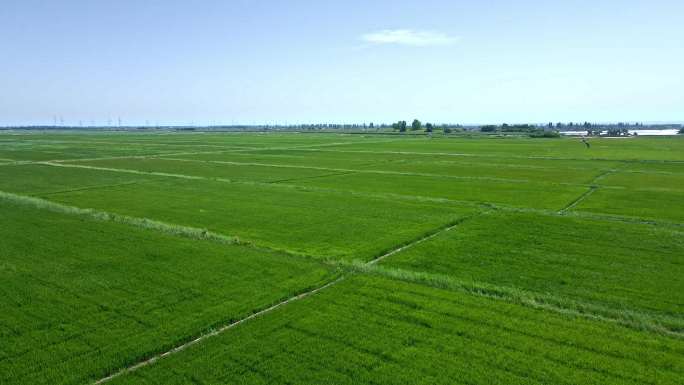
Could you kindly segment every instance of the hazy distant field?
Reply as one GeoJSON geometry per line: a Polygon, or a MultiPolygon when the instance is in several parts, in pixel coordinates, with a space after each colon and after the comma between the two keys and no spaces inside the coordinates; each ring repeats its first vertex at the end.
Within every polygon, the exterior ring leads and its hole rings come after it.
{"type": "Polygon", "coordinates": [[[0,384],[79,384],[97,381],[297,295],[335,283],[111,380],[128,384],[436,383],[499,384],[682,384],[684,366],[684,137],[592,139],[589,150],[577,139],[459,138],[327,134],[83,133],[0,133],[0,384]]]}

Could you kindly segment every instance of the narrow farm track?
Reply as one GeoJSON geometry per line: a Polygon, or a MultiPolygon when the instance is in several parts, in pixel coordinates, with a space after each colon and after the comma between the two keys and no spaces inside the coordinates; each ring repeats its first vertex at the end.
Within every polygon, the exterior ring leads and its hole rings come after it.
{"type": "MultiPolygon", "coordinates": [[[[618,171],[617,169],[609,169],[602,172],[597,175],[590,181],[590,185],[589,190],[580,195],[579,197],[572,201],[562,209],[557,212],[561,215],[571,210],[582,202],[594,193],[594,192],[600,188],[597,184],[599,181],[609,175],[618,171]]],[[[605,188],[602,185],[601,188],[605,188]]]]}
{"type": "MultiPolygon", "coordinates": [[[[559,211],[541,209],[517,207],[487,202],[481,202],[403,194],[383,193],[369,193],[323,187],[293,185],[282,183],[231,180],[224,178],[213,178],[172,173],[150,172],[128,169],[91,166],[63,163],[55,163],[49,161],[34,163],[58,167],[69,167],[143,175],[150,175],[192,180],[203,180],[228,183],[263,186],[310,191],[338,193],[371,198],[384,199],[388,198],[422,202],[445,203],[474,207],[490,207],[508,211],[525,212],[532,212],[549,215],[566,215],[570,214],[568,206],[577,201],[575,200],[559,211]]],[[[596,219],[597,220],[616,221],[654,225],[682,227],[683,223],[661,220],[655,220],[618,215],[589,213],[573,211],[572,215],[596,219]]],[[[624,190],[624,187],[610,186],[600,186],[604,189],[608,188],[620,190],[624,190]]],[[[586,199],[588,191],[583,194],[586,199]]]]}
{"type": "Polygon", "coordinates": [[[590,183],[592,185],[596,185],[597,183],[598,182],[603,179],[609,175],[619,171],[618,169],[609,169],[602,172],[595,177],[594,177],[590,183]]]}
{"type": "MultiPolygon", "coordinates": [[[[552,160],[575,161],[606,161],[613,162],[628,161],[624,159],[594,158],[578,158],[570,157],[548,156],[538,156],[532,155],[528,156],[518,155],[511,155],[507,154],[504,156],[496,154],[476,153],[462,153],[440,152],[427,152],[405,151],[381,151],[359,150],[342,150],[320,149],[310,149],[306,151],[336,152],[343,153],[387,154],[406,155],[414,155],[433,156],[437,155],[442,156],[467,157],[483,157],[500,158],[523,159],[552,160]]],[[[643,160],[628,160],[633,163],[647,163],[651,164],[655,163],[674,164],[684,164],[683,160],[666,160],[647,159],[643,160]]]]}
{"type": "Polygon", "coordinates": [[[246,317],[220,327],[212,332],[203,335],[183,344],[177,346],[172,349],[139,362],[131,366],[122,369],[112,374],[97,380],[93,384],[102,384],[110,381],[117,377],[137,370],[155,363],[159,360],[182,351],[205,340],[219,335],[248,321],[265,315],[292,302],[303,299],[332,286],[342,281],[346,276],[341,276],[323,285],[289,298],[265,309],[256,312],[246,317]]]}
{"type": "Polygon", "coordinates": [[[39,163],[52,162],[56,163],[69,162],[83,162],[90,161],[107,160],[130,159],[141,159],[154,158],[162,156],[180,156],[191,155],[214,154],[220,154],[229,150],[223,151],[202,151],[188,152],[166,153],[160,153],[140,155],[129,155],[113,156],[105,157],[87,158],[65,159],[57,159],[45,161],[29,161],[26,163],[39,163]]]}
{"type": "MultiPolygon", "coordinates": [[[[247,151],[254,150],[277,150],[300,149],[323,147],[331,147],[356,144],[359,142],[337,142],[313,144],[308,145],[288,146],[259,147],[249,146],[236,146],[217,144],[195,143],[191,144],[181,143],[136,142],[117,142],[95,141],[61,140],[36,140],[35,142],[48,144],[97,144],[110,145],[114,144],[119,145],[150,146],[163,146],[186,147],[201,147],[222,148],[228,150],[243,150],[247,151]]],[[[362,143],[387,143],[399,141],[402,139],[387,139],[375,141],[365,141],[362,143]]]]}
{"type": "MultiPolygon", "coordinates": [[[[111,156],[87,158],[55,159],[37,161],[29,160],[24,160],[20,161],[8,159],[9,163],[0,163],[0,166],[18,164],[29,164],[51,162],[57,163],[68,162],[82,162],[104,160],[145,159],[150,158],[179,156],[213,154],[218,154],[230,152],[270,151],[273,150],[304,150],[321,147],[334,146],[338,146],[355,144],[355,142],[337,142],[333,143],[296,146],[277,147],[270,147],[222,146],[223,150],[205,151],[191,151],[168,153],[159,153],[136,155],[129,155],[111,156]]],[[[372,142],[375,143],[384,143],[394,141],[394,139],[380,142],[372,142]]],[[[83,142],[86,143],[93,143],[91,142],[83,142]]]]}
{"type": "Polygon", "coordinates": [[[43,192],[40,193],[41,196],[46,196],[51,195],[68,193],[72,192],[93,190],[110,188],[113,187],[118,187],[122,186],[133,185],[143,183],[142,181],[133,181],[131,182],[126,182],[113,184],[109,184],[88,186],[63,190],[43,192]]]}
{"type": "Polygon", "coordinates": [[[167,223],[146,218],[140,218],[110,213],[108,212],[60,204],[51,201],[29,196],[21,195],[0,191],[0,199],[51,211],[66,214],[83,216],[100,221],[109,221],[126,224],[137,227],[159,231],[164,233],[192,239],[202,239],[231,244],[249,244],[241,241],[236,237],[216,233],[203,229],[167,223]]]}
{"type": "MultiPolygon", "coordinates": [[[[98,210],[67,205],[40,198],[0,191],[0,200],[5,200],[24,205],[28,205],[39,209],[43,209],[64,214],[84,216],[99,221],[109,221],[160,232],[195,240],[204,240],[227,244],[237,244],[257,249],[273,251],[306,259],[315,258],[310,255],[294,252],[290,250],[272,247],[234,236],[213,232],[206,229],[164,222],[146,218],[135,217],[98,210]]],[[[116,185],[85,187],[87,188],[67,190],[68,192],[125,185],[137,184],[146,182],[130,182],[116,185]]],[[[63,192],[49,192],[44,195],[58,194],[63,192]]]]}
{"type": "Polygon", "coordinates": [[[585,192],[566,206],[557,212],[559,214],[563,214],[576,206],[586,199],[598,189],[598,187],[592,186],[585,192]]]}
{"type": "MultiPolygon", "coordinates": [[[[364,173],[369,174],[392,175],[415,176],[441,178],[464,180],[481,180],[496,181],[518,183],[528,183],[533,182],[526,179],[504,178],[480,176],[462,176],[439,174],[395,171],[366,169],[335,168],[314,166],[288,165],[250,162],[218,161],[160,157],[166,159],[174,161],[204,163],[233,165],[244,166],[254,166],[280,168],[303,169],[347,173],[364,173]]],[[[579,184],[563,183],[554,183],[556,184],[576,186],[579,184]]]]}
{"type": "MultiPolygon", "coordinates": [[[[243,162],[212,160],[205,160],[181,158],[167,158],[171,160],[194,162],[206,162],[224,164],[233,164],[258,165],[287,168],[288,167],[296,168],[327,169],[327,167],[294,165],[290,164],[279,164],[252,162],[243,162]]],[[[556,167],[525,164],[503,163],[496,163],[496,167],[519,169],[540,170],[557,170],[556,167]]],[[[454,165],[462,165],[463,163],[456,160],[449,160],[439,159],[441,160],[419,161],[418,162],[454,165]]],[[[477,161],[468,161],[467,165],[492,166],[492,163],[477,161]]],[[[386,162],[390,162],[390,160],[384,160],[382,161],[365,163],[361,166],[371,166],[386,162]]],[[[289,159],[297,156],[289,155],[268,155],[271,157],[289,159]]],[[[655,173],[682,174],[680,173],[651,171],[632,171],[642,173],[655,173]]],[[[587,168],[579,167],[563,167],[566,169],[583,171],[587,168]]],[[[386,170],[378,170],[376,171],[391,172],[386,170]]],[[[442,174],[430,174],[433,175],[444,175],[442,174]]]]}
{"type": "MultiPolygon", "coordinates": [[[[445,287],[462,291],[474,295],[497,299],[530,307],[578,317],[619,324],[637,329],[642,328],[679,338],[683,337],[680,332],[665,329],[655,320],[650,319],[647,315],[628,314],[624,317],[609,312],[608,316],[599,312],[606,312],[605,309],[593,307],[587,304],[559,304],[557,299],[538,295],[528,294],[508,288],[489,285],[480,285],[473,283],[458,283],[452,280],[441,282],[447,278],[423,276],[407,278],[407,274],[388,269],[376,267],[378,263],[391,256],[434,238],[447,232],[451,231],[469,219],[488,213],[481,212],[466,217],[434,230],[417,239],[388,251],[359,266],[347,263],[341,263],[342,268],[352,266],[348,273],[360,272],[383,275],[401,280],[419,282],[425,284],[427,279],[432,286],[445,287]],[[633,319],[638,317],[642,317],[637,322],[633,319]],[[596,314],[590,312],[593,310],[598,312],[596,314]]],[[[322,285],[286,299],[267,308],[254,313],[249,316],[222,326],[211,332],[113,373],[94,382],[95,385],[106,383],[120,376],[153,364],[160,360],[185,350],[212,337],[217,336],[246,322],[265,315],[290,303],[306,298],[333,286],[349,276],[342,275],[322,285]]]]}
{"type": "Polygon", "coordinates": [[[139,146],[143,147],[148,146],[157,146],[162,147],[166,146],[181,147],[199,147],[222,148],[240,148],[235,146],[215,144],[197,143],[193,144],[183,143],[170,143],[148,142],[125,142],[117,141],[113,142],[101,141],[57,140],[35,140],[32,142],[42,145],[64,144],[95,145],[111,145],[113,144],[127,146],[139,146]]]}
{"type": "MultiPolygon", "coordinates": [[[[348,275],[341,275],[333,280],[310,290],[292,297],[286,299],[265,309],[259,311],[249,316],[222,326],[215,330],[173,348],[163,353],[151,357],[113,373],[94,382],[94,385],[102,384],[112,380],[117,377],[137,370],[150,365],[164,358],[180,352],[209,338],[217,336],[248,321],[265,315],[292,302],[303,299],[335,285],[345,279],[348,275]]],[[[366,265],[373,265],[390,256],[426,241],[436,236],[445,232],[450,231],[465,221],[475,216],[475,215],[463,218],[445,227],[441,227],[429,233],[418,239],[406,244],[393,249],[367,262],[366,265]]]]}
{"type": "MultiPolygon", "coordinates": [[[[335,143],[293,146],[282,147],[278,146],[270,147],[250,147],[246,146],[242,147],[225,147],[225,150],[207,151],[184,152],[176,153],[154,154],[136,156],[138,155],[116,157],[102,158],[80,159],[50,160],[56,162],[81,161],[99,160],[120,159],[138,159],[151,158],[163,156],[179,156],[192,155],[217,154],[231,152],[269,151],[274,150],[304,150],[321,147],[334,146],[338,146],[355,144],[355,142],[336,142],[335,143]]],[[[384,143],[392,141],[386,141],[378,143],[384,143]]]]}
{"type": "Polygon", "coordinates": [[[297,181],[314,179],[331,177],[348,175],[355,174],[352,170],[347,172],[333,172],[328,174],[312,176],[308,176],[292,178],[270,181],[266,183],[272,184],[276,184],[280,183],[297,181]]]}
{"type": "Polygon", "coordinates": [[[474,217],[485,214],[487,212],[479,212],[477,214],[465,217],[445,226],[432,231],[420,238],[404,245],[396,248],[377,257],[373,259],[366,264],[371,265],[376,264],[385,259],[393,255],[422,243],[444,233],[448,232],[462,224],[464,222],[474,217]]]}
{"type": "Polygon", "coordinates": [[[339,261],[338,265],[351,271],[387,277],[398,280],[444,289],[463,292],[470,295],[495,299],[536,309],[603,322],[613,323],[636,330],[644,330],[677,338],[684,338],[684,320],[678,318],[622,309],[616,309],[592,303],[570,300],[544,293],[531,292],[508,286],[495,285],[482,282],[460,280],[444,275],[404,270],[395,268],[379,266],[372,263],[359,264],[361,263],[339,261]]]}
{"type": "MultiPolygon", "coordinates": [[[[144,175],[151,175],[192,180],[203,180],[250,185],[267,186],[280,188],[322,192],[339,193],[362,197],[382,199],[400,199],[410,201],[451,204],[472,207],[488,207],[503,211],[536,213],[544,215],[570,215],[578,217],[604,221],[608,221],[643,224],[655,226],[662,226],[678,228],[684,227],[684,223],[664,220],[658,220],[611,214],[603,214],[570,210],[594,192],[595,188],[591,188],[560,210],[556,211],[541,209],[518,207],[489,202],[480,202],[404,194],[384,193],[369,193],[322,187],[291,185],[284,183],[280,183],[232,180],[224,178],[212,178],[170,173],[148,172],[136,170],[100,167],[63,163],[55,163],[48,161],[34,163],[58,167],[68,167],[88,169],[144,175]]],[[[601,186],[603,188],[625,189],[621,187],[601,186]]],[[[57,194],[61,192],[52,192],[49,194],[57,194]]]]}

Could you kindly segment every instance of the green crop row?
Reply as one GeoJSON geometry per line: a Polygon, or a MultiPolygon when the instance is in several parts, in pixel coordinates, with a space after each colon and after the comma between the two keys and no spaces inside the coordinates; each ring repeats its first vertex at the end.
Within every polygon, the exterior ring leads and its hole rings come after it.
{"type": "Polygon", "coordinates": [[[112,384],[172,384],[205,383],[277,384],[286,383],[309,384],[400,384],[404,383],[443,384],[627,384],[678,384],[684,371],[681,355],[684,351],[684,342],[625,328],[612,324],[527,308],[497,300],[377,277],[355,276],[327,290],[252,321],[210,340],[113,380],[112,384]]]}
{"type": "Polygon", "coordinates": [[[684,312],[684,303],[673,298],[673,293],[684,292],[684,231],[650,225],[591,220],[583,218],[525,213],[510,213],[502,212],[472,218],[452,230],[397,254],[381,263],[390,267],[448,275],[461,279],[521,288],[541,293],[552,293],[576,299],[621,308],[649,311],[681,316],[684,312]]]}
{"type": "Polygon", "coordinates": [[[0,226],[0,310],[0,384],[78,384],[99,378],[154,354],[166,350],[230,321],[237,319],[333,278],[331,269],[313,261],[279,253],[206,240],[183,239],[155,231],[134,228],[120,223],[95,221],[85,217],[39,209],[25,204],[0,199],[0,222],[12,226],[0,226]]]}

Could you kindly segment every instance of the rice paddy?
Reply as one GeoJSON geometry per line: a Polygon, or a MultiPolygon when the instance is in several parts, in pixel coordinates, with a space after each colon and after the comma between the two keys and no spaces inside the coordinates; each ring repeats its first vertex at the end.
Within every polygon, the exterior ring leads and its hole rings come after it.
{"type": "Polygon", "coordinates": [[[681,384],[684,370],[684,138],[592,139],[591,149],[572,138],[550,139],[339,134],[253,133],[12,132],[0,134],[0,384],[321,384],[436,384],[681,384]]]}

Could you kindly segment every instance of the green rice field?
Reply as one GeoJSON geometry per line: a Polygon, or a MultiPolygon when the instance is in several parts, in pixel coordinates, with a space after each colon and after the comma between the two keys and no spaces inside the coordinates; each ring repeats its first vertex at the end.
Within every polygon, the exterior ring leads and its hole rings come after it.
{"type": "Polygon", "coordinates": [[[0,138],[0,384],[646,384],[683,384],[684,375],[684,137],[592,138],[590,149],[575,138],[543,139],[485,136],[428,137],[372,134],[290,133],[5,131],[0,138]]]}

